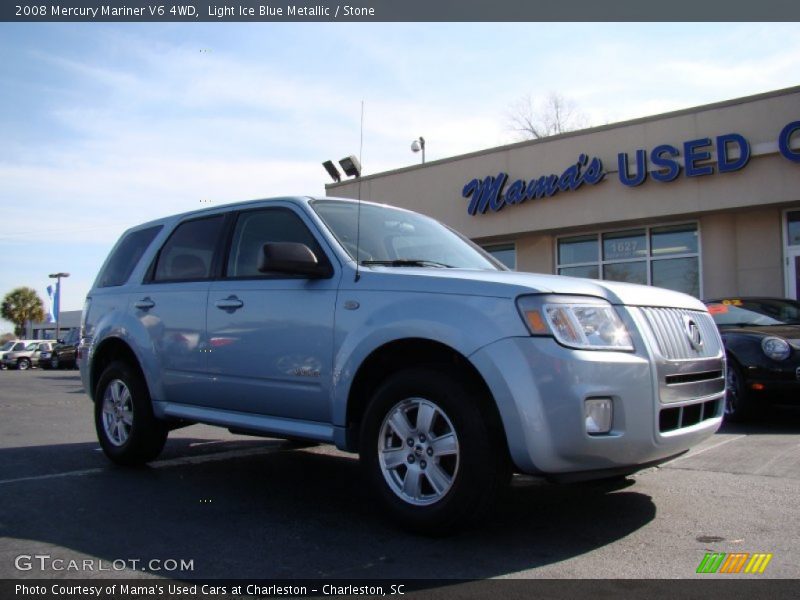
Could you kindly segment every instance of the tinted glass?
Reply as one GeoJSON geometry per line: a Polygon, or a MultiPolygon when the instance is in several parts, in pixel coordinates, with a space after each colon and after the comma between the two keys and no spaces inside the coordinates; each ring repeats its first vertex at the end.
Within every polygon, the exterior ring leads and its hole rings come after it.
{"type": "Polygon", "coordinates": [[[7,351],[11,349],[14,345],[14,341],[9,341],[4,344],[0,347],[0,351],[7,351]]]}
{"type": "Polygon", "coordinates": [[[638,261],[634,262],[614,263],[604,265],[603,270],[603,279],[613,281],[643,284],[647,284],[647,267],[645,261],[638,261]]]}
{"type": "Polygon", "coordinates": [[[214,249],[217,243],[224,218],[223,214],[217,216],[194,220],[185,222],[178,226],[161,250],[159,255],[154,277],[154,281],[200,280],[210,278],[214,249]]]}
{"type": "Polygon", "coordinates": [[[21,351],[25,349],[26,348],[26,344],[24,342],[20,342],[16,344],[15,345],[13,349],[15,351],[21,351]]]}
{"type": "Polygon", "coordinates": [[[290,210],[277,208],[243,213],[238,217],[230,252],[226,274],[230,277],[263,277],[264,273],[258,271],[258,262],[264,244],[270,242],[292,242],[305,244],[314,252],[320,262],[325,258],[315,239],[300,218],[290,210]]]}
{"type": "Polygon", "coordinates": [[[683,292],[699,298],[699,280],[698,259],[693,257],[675,259],[657,260],[652,262],[652,285],[683,292]]]}
{"type": "Polygon", "coordinates": [[[514,244],[507,244],[503,245],[484,246],[483,249],[507,267],[512,270],[516,268],[516,250],[514,244]]]}
{"type": "Polygon", "coordinates": [[[796,245],[800,245],[800,211],[792,211],[787,214],[787,237],[788,245],[794,246],[796,245]]]}
{"type": "Polygon", "coordinates": [[[651,229],[651,255],[658,256],[674,254],[698,253],[698,234],[696,224],[686,224],[673,226],[659,227],[651,229]]]}
{"type": "Polygon", "coordinates": [[[717,324],[724,325],[773,325],[800,324],[800,303],[789,300],[766,299],[762,300],[734,298],[708,303],[708,309],[717,324]]]}
{"type": "Polygon", "coordinates": [[[122,285],[127,281],[135,267],[148,247],[162,227],[157,226],[132,232],[125,236],[113,252],[98,279],[98,287],[109,287],[122,285]]]}
{"type": "Polygon", "coordinates": [[[598,265],[590,265],[588,266],[568,267],[559,269],[559,274],[566,276],[587,278],[594,279],[599,279],[598,265]]]}
{"type": "Polygon", "coordinates": [[[379,205],[362,204],[359,215],[358,204],[350,202],[322,200],[313,202],[312,206],[334,236],[351,257],[358,257],[360,262],[368,264],[372,261],[408,261],[425,264],[469,269],[502,270],[482,250],[442,224],[420,214],[379,205]]]}
{"type": "Polygon", "coordinates": [[[604,260],[621,260],[647,256],[646,239],[645,230],[633,230],[631,231],[615,232],[603,234],[603,250],[604,260]]]}
{"type": "Polygon", "coordinates": [[[559,264],[570,264],[590,262],[595,262],[599,259],[598,250],[598,239],[596,235],[591,235],[587,236],[580,236],[560,239],[558,244],[559,264]]]}

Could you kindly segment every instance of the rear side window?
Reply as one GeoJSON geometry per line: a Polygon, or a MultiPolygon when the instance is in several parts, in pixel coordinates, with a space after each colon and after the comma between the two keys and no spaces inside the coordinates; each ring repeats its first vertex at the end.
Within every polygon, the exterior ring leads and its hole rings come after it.
{"type": "Polygon", "coordinates": [[[258,271],[258,260],[264,244],[270,242],[290,242],[306,244],[314,253],[319,261],[324,262],[326,259],[314,237],[300,218],[290,210],[282,208],[272,208],[241,213],[237,220],[230,251],[226,274],[229,278],[243,278],[262,277],[266,275],[258,271]]]}
{"type": "Polygon", "coordinates": [[[158,281],[184,281],[208,279],[211,274],[214,252],[224,220],[224,215],[217,215],[212,217],[197,219],[180,224],[172,234],[161,250],[158,257],[153,280],[158,281]]]}
{"type": "Polygon", "coordinates": [[[98,287],[110,287],[122,285],[127,281],[138,262],[157,234],[163,226],[155,226],[132,232],[125,236],[113,253],[98,280],[98,287]]]}

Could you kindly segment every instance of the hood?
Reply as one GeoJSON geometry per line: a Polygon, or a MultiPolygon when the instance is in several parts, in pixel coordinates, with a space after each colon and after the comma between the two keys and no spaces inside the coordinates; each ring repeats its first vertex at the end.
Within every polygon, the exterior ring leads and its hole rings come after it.
{"type": "Polygon", "coordinates": [[[351,290],[370,289],[385,291],[443,293],[514,298],[524,294],[562,294],[600,297],[615,305],[668,307],[706,311],[705,305],[697,299],[686,294],[651,286],[542,274],[507,271],[493,271],[437,268],[372,266],[361,268],[361,281],[348,286],[351,290]]]}

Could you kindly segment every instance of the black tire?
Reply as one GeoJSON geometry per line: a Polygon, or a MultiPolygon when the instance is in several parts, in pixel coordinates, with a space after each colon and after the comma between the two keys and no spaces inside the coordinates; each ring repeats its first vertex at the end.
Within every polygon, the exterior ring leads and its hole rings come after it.
{"type": "Polygon", "coordinates": [[[730,422],[744,422],[753,419],[758,416],[760,411],[756,409],[745,385],[745,380],[741,369],[735,359],[729,356],[727,363],[725,404],[724,405],[724,420],[730,422]]]}
{"type": "Polygon", "coordinates": [[[431,535],[447,534],[475,521],[489,510],[498,496],[508,485],[511,475],[511,465],[502,428],[488,403],[492,400],[483,397],[463,374],[435,368],[413,368],[400,371],[388,377],[373,395],[364,414],[360,436],[360,457],[371,485],[392,518],[409,531],[431,535]],[[389,424],[389,416],[404,414],[403,427],[409,426],[408,439],[402,440],[393,425],[389,424]],[[438,453],[445,447],[440,445],[451,432],[455,435],[456,454],[438,453]],[[410,476],[418,484],[409,488],[418,490],[415,501],[403,496],[403,487],[410,476]],[[434,415],[429,426],[420,428],[420,407],[434,415]],[[388,456],[396,453],[399,458],[394,467],[388,469],[388,456]],[[426,430],[431,434],[422,442],[421,433],[426,430]],[[435,479],[442,490],[436,490],[435,479]]]}
{"type": "Polygon", "coordinates": [[[155,459],[160,453],[167,439],[168,427],[153,415],[151,399],[147,386],[138,370],[123,362],[118,361],[110,364],[103,372],[96,387],[94,416],[97,435],[103,451],[110,460],[121,465],[140,465],[155,459]],[[125,414],[129,414],[129,423],[124,419],[125,414]],[[109,409],[104,414],[104,406],[109,409]]]}
{"type": "Polygon", "coordinates": [[[56,370],[60,368],[60,363],[58,357],[54,356],[51,360],[50,364],[52,369],[56,370]]]}
{"type": "Polygon", "coordinates": [[[24,358],[22,358],[18,360],[16,368],[19,370],[28,370],[30,369],[32,365],[30,359],[24,358]]]}

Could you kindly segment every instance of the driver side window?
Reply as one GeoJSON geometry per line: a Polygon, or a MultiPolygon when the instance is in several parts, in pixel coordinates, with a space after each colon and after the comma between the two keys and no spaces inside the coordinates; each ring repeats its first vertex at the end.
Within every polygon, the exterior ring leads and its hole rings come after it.
{"type": "Polygon", "coordinates": [[[227,278],[252,278],[269,276],[258,271],[258,260],[264,244],[272,242],[291,242],[304,244],[312,250],[320,262],[325,262],[326,258],[316,240],[301,219],[289,209],[279,208],[271,208],[240,213],[238,217],[232,240],[228,261],[226,274],[227,278]]]}

